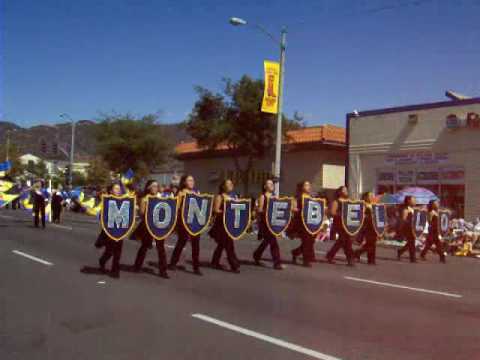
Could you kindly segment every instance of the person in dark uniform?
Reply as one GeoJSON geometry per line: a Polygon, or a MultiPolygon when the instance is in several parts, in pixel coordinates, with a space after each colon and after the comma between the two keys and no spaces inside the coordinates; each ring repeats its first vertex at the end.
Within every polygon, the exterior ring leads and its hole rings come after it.
{"type": "MultiPolygon", "coordinates": [[[[104,252],[100,258],[99,263],[101,271],[105,273],[107,272],[105,267],[108,260],[113,257],[110,275],[114,278],[120,278],[120,260],[122,252],[123,240],[116,241],[108,237],[108,235],[102,230],[100,234],[97,239],[96,246],[99,247],[105,246],[104,252]]],[[[111,186],[109,193],[118,196],[122,196],[122,190],[121,186],[117,182],[111,186]]]]}
{"type": "Polygon", "coordinates": [[[308,267],[312,267],[311,263],[316,261],[314,248],[316,236],[308,233],[303,224],[301,212],[302,198],[304,195],[311,196],[311,183],[305,180],[297,184],[296,195],[293,208],[295,213],[294,218],[291,224],[292,228],[291,237],[299,237],[301,241],[301,244],[291,252],[292,256],[292,262],[296,265],[298,256],[302,255],[303,259],[303,266],[308,267]]]}
{"type": "Polygon", "coordinates": [[[362,199],[365,203],[365,220],[362,227],[360,231],[359,237],[360,241],[365,240],[364,244],[358,249],[354,253],[355,258],[359,261],[362,254],[365,252],[367,253],[367,260],[369,265],[376,265],[376,244],[378,236],[375,230],[374,223],[373,212],[372,203],[373,205],[374,196],[372,192],[367,192],[363,194],[362,199]]]}
{"type": "Polygon", "coordinates": [[[416,254],[415,243],[416,237],[414,227],[413,219],[414,211],[414,207],[416,203],[415,197],[411,196],[405,196],[403,208],[401,212],[401,232],[406,243],[402,248],[397,250],[397,257],[399,261],[404,252],[408,250],[411,263],[416,263],[416,254]]]}
{"type": "Polygon", "coordinates": [[[328,252],[326,258],[329,263],[335,263],[334,258],[337,252],[342,248],[347,259],[347,266],[354,266],[353,257],[352,238],[345,230],[342,223],[342,219],[341,202],[349,199],[348,190],[346,186],[340,186],[336,192],[336,199],[332,203],[330,207],[330,212],[333,217],[333,222],[330,234],[330,239],[335,241],[335,243],[328,252]],[[339,238],[335,238],[337,234],[339,238]]]}
{"type": "Polygon", "coordinates": [[[33,201],[34,223],[35,227],[39,227],[40,217],[42,224],[42,228],[45,228],[46,224],[45,213],[46,206],[48,201],[48,193],[43,187],[43,182],[39,181],[34,185],[32,193],[31,193],[33,201]]]}
{"type": "MultiPolygon", "coordinates": [[[[159,184],[154,180],[147,180],[140,202],[140,210],[141,222],[135,231],[137,239],[140,239],[141,245],[137,253],[133,268],[135,272],[140,272],[142,268],[148,249],[152,249],[153,238],[146,228],[145,220],[145,216],[147,204],[147,195],[155,196],[159,196],[159,184]]],[[[157,249],[158,258],[159,276],[168,280],[166,252],[165,251],[164,240],[155,240],[155,244],[157,249]]]]}
{"type": "Polygon", "coordinates": [[[234,244],[234,240],[226,233],[223,221],[223,209],[225,200],[238,198],[234,191],[234,185],[231,179],[225,179],[219,187],[219,193],[215,196],[213,211],[215,215],[214,224],[208,234],[216,241],[217,245],[212,257],[211,264],[212,267],[220,270],[224,270],[223,266],[220,263],[220,259],[224,249],[226,253],[228,262],[232,272],[239,273],[239,268],[240,266],[235,253],[234,244]]]}
{"type": "Polygon", "coordinates": [[[253,255],[253,259],[256,265],[262,266],[261,260],[263,253],[268,246],[270,247],[271,254],[275,270],[283,270],[284,268],[281,262],[280,253],[277,237],[268,230],[266,223],[265,214],[267,202],[270,197],[273,196],[274,186],[273,180],[269,179],[264,182],[263,191],[258,200],[257,209],[256,211],[258,224],[259,224],[258,235],[262,242],[255,251],[253,255]]]}
{"type": "Polygon", "coordinates": [[[51,203],[52,217],[52,222],[55,223],[60,223],[60,219],[62,210],[63,198],[60,190],[53,191],[51,203]]]}
{"type": "Polygon", "coordinates": [[[421,252],[420,256],[422,260],[426,260],[426,255],[428,251],[435,244],[435,249],[439,256],[442,263],[446,262],[445,256],[439,234],[439,213],[438,215],[439,205],[437,200],[431,200],[428,205],[428,216],[429,226],[428,235],[424,247],[421,252]]]}
{"type": "MultiPolygon", "coordinates": [[[[194,274],[201,276],[203,275],[200,269],[199,255],[200,249],[199,240],[200,242],[200,236],[192,236],[185,228],[182,221],[177,221],[177,229],[178,239],[171,257],[168,268],[173,271],[180,267],[177,266],[182,251],[188,241],[190,241],[192,250],[192,261],[194,274]]],[[[195,181],[192,175],[183,175],[180,181],[178,194],[176,195],[180,197],[180,209],[182,208],[184,199],[187,193],[199,193],[195,188],[195,181]]]]}

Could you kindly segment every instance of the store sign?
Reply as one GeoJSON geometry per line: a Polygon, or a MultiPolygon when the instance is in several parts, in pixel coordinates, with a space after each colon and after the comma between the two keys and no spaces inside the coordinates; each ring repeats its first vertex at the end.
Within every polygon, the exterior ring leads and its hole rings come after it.
{"type": "Polygon", "coordinates": [[[454,114],[448,115],[446,119],[446,127],[451,130],[456,130],[461,128],[476,129],[480,129],[480,115],[471,111],[470,113],[467,113],[466,117],[460,117],[454,114]]]}
{"type": "Polygon", "coordinates": [[[448,153],[435,153],[428,151],[420,151],[418,152],[411,152],[393,153],[387,154],[385,159],[385,163],[389,165],[423,165],[444,163],[444,162],[448,161],[448,153]]]}

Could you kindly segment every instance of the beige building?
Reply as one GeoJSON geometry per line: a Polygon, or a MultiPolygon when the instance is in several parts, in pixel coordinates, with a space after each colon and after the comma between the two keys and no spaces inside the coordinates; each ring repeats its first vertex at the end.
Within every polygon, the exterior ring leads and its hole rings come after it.
{"type": "MultiPolygon", "coordinates": [[[[282,156],[282,165],[280,189],[282,194],[294,195],[296,183],[304,179],[311,181],[316,192],[325,192],[329,195],[339,186],[345,183],[345,166],[346,156],[345,129],[330,125],[310,127],[289,132],[289,142],[284,145],[284,152],[282,156]]],[[[227,149],[222,147],[212,152],[206,151],[197,147],[195,142],[179,144],[176,148],[178,157],[184,164],[184,173],[192,174],[195,178],[197,187],[203,192],[216,192],[219,184],[224,178],[231,178],[238,184],[240,175],[236,170],[232,156],[227,149]]],[[[255,160],[252,170],[249,174],[249,194],[243,194],[251,196],[258,194],[264,181],[272,176],[273,157],[255,160]]],[[[243,192],[243,188],[240,184],[236,187],[238,192],[243,192]]],[[[241,166],[247,159],[240,157],[241,166]]]]}
{"type": "Polygon", "coordinates": [[[358,197],[362,192],[372,190],[378,193],[394,193],[408,186],[419,186],[429,189],[439,196],[443,205],[454,210],[456,214],[470,220],[480,216],[480,98],[473,98],[376,110],[347,114],[347,140],[349,144],[348,155],[347,182],[351,192],[358,197]]]}

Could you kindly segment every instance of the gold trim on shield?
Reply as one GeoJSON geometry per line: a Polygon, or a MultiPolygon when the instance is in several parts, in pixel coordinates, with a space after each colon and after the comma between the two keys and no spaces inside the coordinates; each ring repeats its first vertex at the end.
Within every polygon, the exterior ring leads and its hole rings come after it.
{"type": "Polygon", "coordinates": [[[228,200],[224,198],[223,203],[223,222],[224,228],[226,232],[233,240],[237,240],[239,239],[246,234],[251,224],[251,214],[252,212],[251,199],[244,198],[232,199],[228,199],[228,200]],[[247,225],[241,235],[240,235],[236,237],[232,236],[229,232],[226,225],[226,203],[227,201],[236,202],[250,202],[249,208],[248,221],[247,225]]]}
{"type": "Polygon", "coordinates": [[[100,220],[102,229],[109,238],[115,241],[119,241],[122,240],[129,235],[135,227],[136,217],[136,196],[132,196],[129,194],[118,196],[111,194],[102,194],[101,199],[101,204],[102,208],[100,220]],[[114,237],[110,236],[110,235],[106,229],[107,229],[104,224],[103,215],[103,210],[104,198],[111,198],[119,200],[128,199],[133,199],[133,220],[129,230],[126,233],[126,234],[120,237],[114,237]]]}
{"type": "Polygon", "coordinates": [[[188,227],[185,223],[184,215],[185,203],[185,198],[187,194],[183,194],[180,196],[183,197],[182,202],[181,216],[182,224],[185,229],[189,235],[193,236],[197,236],[204,232],[207,228],[210,222],[212,217],[213,207],[213,201],[214,195],[208,194],[197,194],[190,192],[188,194],[193,194],[201,198],[209,198],[211,199],[211,203],[209,215],[208,220],[205,225],[200,231],[196,233],[192,233],[188,228],[188,227]]]}
{"type": "Polygon", "coordinates": [[[302,194],[301,205],[301,211],[300,215],[301,217],[302,223],[306,231],[311,235],[315,236],[321,231],[325,218],[326,204],[326,200],[323,198],[316,198],[306,194],[302,194]],[[307,226],[305,222],[304,215],[304,203],[306,198],[310,199],[310,200],[323,203],[322,219],[321,224],[319,228],[316,232],[311,232],[307,226]]]}
{"type": "Polygon", "coordinates": [[[144,218],[146,228],[149,234],[157,241],[161,241],[166,239],[175,229],[177,223],[177,219],[179,203],[179,198],[177,197],[158,197],[155,195],[146,195],[147,199],[146,208],[144,218]],[[175,214],[175,219],[171,229],[169,230],[167,234],[161,237],[157,237],[151,230],[149,226],[148,217],[148,212],[150,199],[153,199],[151,198],[162,200],[170,200],[174,199],[176,203],[175,214]]]}
{"type": "Polygon", "coordinates": [[[341,219],[342,225],[346,233],[350,236],[354,236],[358,234],[362,228],[365,220],[365,202],[362,200],[346,200],[338,199],[337,201],[341,202],[342,203],[341,214],[341,219]],[[345,226],[343,212],[343,202],[351,203],[355,204],[356,203],[364,204],[362,213],[363,213],[362,219],[361,223],[356,231],[352,233],[348,231],[347,227],[345,226]]]}
{"type": "Polygon", "coordinates": [[[267,198],[266,196],[267,203],[265,208],[266,210],[264,215],[265,217],[265,222],[268,229],[271,233],[273,235],[278,237],[280,234],[277,235],[271,228],[268,220],[269,206],[270,202],[272,198],[275,200],[283,201],[287,200],[290,201],[290,213],[289,220],[286,226],[285,227],[284,231],[288,228],[292,219],[291,209],[292,205],[292,198],[290,197],[274,197],[270,196],[267,198]]]}

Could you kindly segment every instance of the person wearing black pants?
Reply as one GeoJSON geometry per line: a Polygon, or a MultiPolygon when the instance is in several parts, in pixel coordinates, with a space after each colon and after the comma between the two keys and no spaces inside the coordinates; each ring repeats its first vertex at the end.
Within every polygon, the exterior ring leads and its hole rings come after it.
{"type": "MultiPolygon", "coordinates": [[[[148,249],[152,248],[153,238],[151,234],[147,230],[144,217],[145,215],[147,203],[147,195],[157,195],[159,190],[159,186],[157,182],[153,180],[150,180],[145,184],[144,195],[141,200],[140,209],[140,214],[143,219],[135,232],[136,237],[141,239],[141,246],[138,250],[133,268],[135,272],[140,272],[142,268],[148,249]]],[[[168,279],[166,254],[164,244],[164,240],[155,240],[158,257],[159,276],[168,279]]]]}
{"type": "Polygon", "coordinates": [[[226,178],[219,187],[219,194],[216,195],[214,202],[214,206],[213,210],[215,214],[215,219],[214,224],[208,234],[215,239],[217,245],[212,257],[211,264],[213,268],[223,270],[223,267],[220,263],[222,252],[225,250],[231,271],[235,273],[239,273],[239,264],[235,253],[234,244],[234,240],[229,236],[225,230],[223,222],[223,212],[224,202],[226,199],[237,198],[233,191],[234,188],[232,180],[226,178]]]}
{"type": "Polygon", "coordinates": [[[43,191],[41,181],[35,185],[34,190],[32,193],[33,201],[34,223],[35,227],[39,227],[40,217],[42,224],[42,228],[45,228],[45,214],[46,202],[48,199],[47,193],[43,191]]]}
{"type": "Polygon", "coordinates": [[[429,202],[428,208],[429,228],[428,235],[423,249],[420,255],[422,260],[426,260],[426,255],[428,251],[435,244],[435,249],[438,254],[440,258],[440,262],[444,263],[446,262],[445,255],[443,251],[443,247],[439,237],[439,217],[438,212],[439,206],[438,201],[433,200],[429,202]]]}
{"type": "Polygon", "coordinates": [[[263,187],[263,191],[258,200],[257,211],[259,227],[259,239],[263,240],[253,254],[253,259],[256,265],[262,266],[261,260],[263,253],[268,246],[270,250],[275,270],[283,270],[283,266],[281,262],[280,253],[277,237],[270,232],[266,224],[265,213],[268,198],[273,195],[274,187],[273,180],[267,179],[263,187]]]}
{"type": "Polygon", "coordinates": [[[123,240],[117,241],[109,238],[105,244],[105,250],[102,256],[100,257],[99,262],[100,268],[102,272],[106,272],[105,266],[107,261],[113,256],[111,271],[111,276],[114,278],[119,278],[120,264],[120,260],[122,252],[123,240]]]}
{"type": "Polygon", "coordinates": [[[57,224],[60,223],[60,217],[61,215],[63,198],[58,191],[55,191],[52,196],[51,208],[52,212],[52,222],[57,224]]]}
{"type": "Polygon", "coordinates": [[[365,251],[367,254],[367,260],[369,265],[376,265],[376,244],[378,236],[375,230],[372,205],[374,196],[372,192],[367,192],[363,195],[363,199],[365,203],[365,220],[361,229],[359,237],[361,239],[365,239],[365,243],[358,249],[353,253],[359,262],[361,256],[365,251]]]}
{"type": "Polygon", "coordinates": [[[409,254],[409,258],[411,263],[416,263],[416,251],[415,247],[416,235],[415,235],[413,219],[414,211],[413,207],[416,205],[416,199],[412,196],[406,196],[404,200],[404,208],[401,213],[402,227],[402,236],[406,239],[406,243],[401,249],[397,250],[397,257],[399,261],[404,252],[408,250],[409,254]]]}
{"type": "Polygon", "coordinates": [[[340,205],[340,200],[348,200],[348,190],[346,186],[340,186],[336,192],[336,199],[332,203],[330,211],[333,216],[333,220],[332,229],[330,233],[330,239],[335,241],[335,243],[327,253],[326,258],[329,263],[334,263],[334,259],[337,252],[342,248],[348,261],[347,262],[348,266],[354,266],[353,257],[352,238],[345,230],[342,223],[342,215],[340,205]],[[338,237],[336,240],[335,238],[338,233],[338,237]]]}
{"type": "MultiPolygon", "coordinates": [[[[188,241],[190,241],[192,250],[192,260],[193,270],[195,274],[200,276],[203,275],[200,269],[199,255],[200,249],[200,236],[193,236],[186,230],[181,220],[177,225],[177,229],[178,239],[171,257],[168,269],[173,271],[177,269],[177,264],[183,249],[188,241]]],[[[195,181],[192,175],[185,175],[181,177],[179,190],[177,195],[182,199],[181,204],[184,200],[185,194],[189,192],[195,192],[195,181]]]]}

